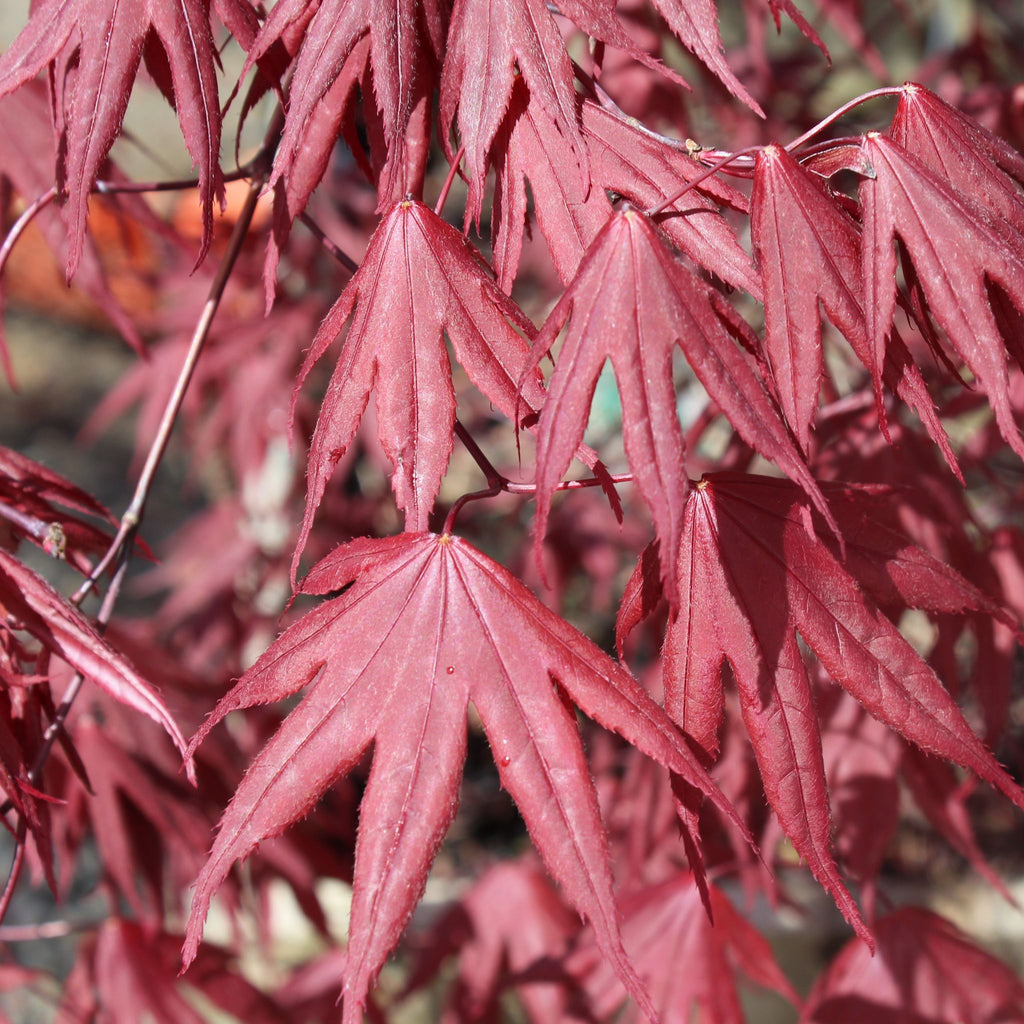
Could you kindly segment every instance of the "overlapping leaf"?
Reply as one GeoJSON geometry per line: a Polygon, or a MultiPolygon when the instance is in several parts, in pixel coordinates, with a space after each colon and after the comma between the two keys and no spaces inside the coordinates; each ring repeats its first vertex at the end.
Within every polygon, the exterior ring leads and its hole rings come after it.
{"type": "Polygon", "coordinates": [[[860,192],[864,230],[863,259],[864,303],[874,366],[880,366],[896,303],[896,235],[907,251],[932,317],[975,377],[991,403],[1001,434],[1016,452],[1024,457],[1024,447],[1008,396],[1007,344],[1016,355],[1020,347],[1012,340],[1002,337],[988,289],[993,285],[1000,287],[1018,312],[1024,314],[1024,235],[1011,224],[998,220],[987,207],[956,190],[920,160],[880,133],[869,133],[863,144],[863,155],[874,176],[861,181],[860,192]]]}
{"type": "MultiPolygon", "coordinates": [[[[50,650],[117,700],[148,716],[162,726],[180,750],[184,752],[186,743],[163,700],[121,655],[97,634],[94,628],[80,612],[61,597],[50,585],[5,551],[0,548],[0,602],[19,623],[50,650]]],[[[192,767],[189,759],[188,770],[192,778],[192,767]]]]}
{"type": "MultiPolygon", "coordinates": [[[[451,453],[455,400],[444,334],[473,382],[511,419],[516,420],[518,375],[529,349],[518,330],[532,334],[532,324],[498,288],[482,261],[463,236],[421,204],[405,200],[395,205],[377,228],[361,266],[323,322],[306,359],[299,383],[352,318],[345,341],[319,416],[307,470],[309,488],[298,552],[302,549],[331,471],[353,438],[372,388],[376,385],[378,434],[395,471],[393,485],[399,506],[406,511],[408,529],[423,530],[451,453]]],[[[519,413],[538,409],[544,394],[535,375],[526,384],[519,413]]]]}
{"type": "Polygon", "coordinates": [[[757,155],[751,206],[751,231],[765,288],[766,351],[785,416],[806,452],[817,403],[822,362],[819,302],[871,372],[880,397],[882,378],[917,412],[933,440],[940,445],[951,467],[957,464],[919,372],[896,334],[890,339],[883,362],[878,362],[869,342],[862,301],[860,236],[856,227],[813,178],[785,150],[772,145],[757,155]]]}
{"type": "MultiPolygon", "coordinates": [[[[382,120],[388,165],[378,191],[381,209],[408,192],[419,193],[429,140],[429,115],[424,119],[422,107],[428,107],[442,48],[442,7],[434,2],[364,0],[284,0],[275,6],[250,50],[247,68],[268,52],[297,21],[305,27],[291,82],[285,129],[275,161],[271,183],[288,174],[300,155],[315,108],[328,93],[362,40],[369,36],[372,89],[382,120]],[[310,8],[317,8],[314,17],[309,21],[310,8]]],[[[320,130],[330,130],[330,119],[320,119],[320,130]]]]}
{"type": "MultiPolygon", "coordinates": [[[[694,180],[706,169],[680,150],[670,149],[639,126],[586,99],[581,105],[581,120],[595,182],[627,199],[639,208],[653,208],[678,191],[683,183],[694,180]]],[[[699,266],[705,268],[727,283],[761,299],[761,282],[749,256],[739,243],[733,230],[719,212],[719,206],[747,211],[747,197],[730,186],[713,178],[707,178],[676,202],[669,205],[658,218],[658,226],[668,239],[699,266]]]]}
{"type": "Polygon", "coordinates": [[[343,992],[345,1024],[356,1021],[370,982],[397,941],[422,889],[432,858],[455,812],[465,746],[465,716],[471,699],[492,747],[501,783],[513,797],[547,866],[578,910],[590,921],[601,949],[643,1007],[651,1005],[620,944],[603,828],[575,720],[563,698],[705,791],[728,815],[732,812],[660,709],[630,675],[536,599],[508,572],[459,539],[423,533],[352,542],[321,561],[304,581],[306,593],[328,593],[354,584],[288,629],[224,698],[193,740],[193,749],[229,711],[282,699],[308,685],[306,696],[256,758],[226,811],[210,857],[198,881],[185,950],[186,963],[193,957],[210,899],[234,863],[308,811],[325,789],[352,769],[372,742],[375,757],[361,807],[348,961],[343,992]]]}
{"type": "MultiPolygon", "coordinates": [[[[827,672],[877,718],[921,748],[964,766],[1024,807],[1023,795],[968,726],[952,698],[929,667],[870,599],[871,579],[865,588],[853,575],[866,557],[911,606],[949,600],[961,607],[988,606],[985,598],[961,578],[956,586],[957,597],[945,598],[940,578],[955,583],[956,574],[909,544],[894,549],[891,536],[870,534],[875,550],[861,551],[857,535],[847,540],[848,568],[806,530],[800,492],[786,481],[735,474],[714,474],[691,490],[685,513],[679,557],[679,609],[669,626],[666,643],[666,710],[695,741],[714,753],[722,711],[722,665],[727,659],[735,676],[746,726],[755,750],[767,795],[787,835],[854,926],[866,936],[858,911],[836,871],[830,845],[830,818],[817,717],[797,633],[814,652],[827,672]]],[[[852,492],[842,500],[859,504],[852,492]]]]}
{"type": "Polygon", "coordinates": [[[611,361],[622,397],[624,443],[636,484],[653,515],[661,547],[663,572],[670,601],[675,601],[674,569],[687,486],[683,463],[683,439],[677,413],[672,371],[672,350],[678,343],[707,391],[747,442],[791,473],[824,506],[814,482],[760,380],[717,316],[714,293],[677,262],[640,213],[628,211],[615,214],[587,251],[576,277],[548,318],[534,345],[531,369],[549,352],[566,320],[569,326],[541,415],[538,444],[536,537],[544,536],[552,495],[583,436],[597,379],[606,359],[611,361]]]}
{"type": "Polygon", "coordinates": [[[26,27],[0,59],[0,97],[20,87],[49,65],[61,84],[58,117],[64,132],[62,151],[65,162],[57,174],[68,190],[70,241],[67,263],[68,278],[75,274],[82,256],[89,192],[118,133],[143,55],[155,78],[173,100],[188,151],[198,169],[203,215],[203,253],[211,237],[213,200],[224,192],[219,161],[221,126],[214,47],[210,27],[209,0],[41,0],[34,5],[26,27]]]}

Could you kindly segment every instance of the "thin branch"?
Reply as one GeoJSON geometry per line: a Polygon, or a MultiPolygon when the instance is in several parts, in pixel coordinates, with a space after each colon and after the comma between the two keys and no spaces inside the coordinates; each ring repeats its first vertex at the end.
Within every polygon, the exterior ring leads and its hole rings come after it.
{"type": "Polygon", "coordinates": [[[246,199],[194,330],[186,356],[174,388],[165,407],[159,427],[136,486],[131,503],[121,518],[118,530],[109,548],[70,600],[78,605],[92,589],[123,547],[129,547],[139,526],[155,475],[165,453],[184,398],[225,289],[246,236],[266,178],[266,171],[251,181],[246,199]]]}
{"type": "Polygon", "coordinates": [[[298,218],[321,243],[328,253],[353,274],[358,270],[359,266],[346,252],[331,239],[327,235],[317,223],[307,212],[303,211],[298,218]]]}
{"type": "Polygon", "coordinates": [[[15,245],[25,230],[39,212],[56,199],[57,195],[57,189],[54,185],[28,205],[12,226],[0,247],[0,275],[2,275],[7,262],[15,245]]]}

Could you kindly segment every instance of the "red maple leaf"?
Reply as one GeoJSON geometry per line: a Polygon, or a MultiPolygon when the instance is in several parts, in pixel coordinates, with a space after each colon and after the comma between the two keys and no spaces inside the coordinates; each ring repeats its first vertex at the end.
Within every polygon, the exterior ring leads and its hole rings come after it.
{"type": "Polygon", "coordinates": [[[117,135],[143,56],[154,78],[174,105],[188,150],[198,170],[203,214],[203,255],[211,237],[213,199],[224,194],[219,159],[221,124],[214,45],[210,29],[210,0],[132,0],[41,0],[33,5],[28,23],[0,60],[0,97],[20,87],[49,65],[60,84],[57,116],[63,135],[64,166],[58,169],[58,179],[68,187],[70,244],[67,260],[68,278],[74,275],[82,255],[90,190],[117,135]]]}
{"type": "Polygon", "coordinates": [[[363,263],[321,325],[300,374],[298,386],[351,318],[342,350],[321,409],[310,451],[306,510],[295,559],[300,555],[331,472],[352,440],[374,385],[377,397],[378,435],[394,468],[393,486],[399,507],[405,510],[409,530],[424,530],[451,453],[455,400],[445,334],[472,381],[514,422],[543,403],[543,391],[537,376],[528,381],[519,402],[516,381],[529,351],[520,331],[532,336],[534,327],[516,305],[501,292],[481,258],[460,233],[418,202],[401,201],[386,215],[372,238],[363,263]]]}
{"type": "Polygon", "coordinates": [[[278,1004],[237,972],[230,957],[218,948],[205,944],[199,948],[194,971],[184,981],[175,978],[180,937],[121,918],[110,918],[82,942],[76,954],[75,965],[64,982],[56,1018],[65,1024],[84,1024],[101,1019],[112,1024],[136,1024],[143,1019],[158,1024],[203,1024],[210,1014],[197,1010],[196,1001],[252,1024],[279,1024],[286,1016],[278,1004]]]}
{"type": "MultiPolygon", "coordinates": [[[[304,32],[292,76],[285,127],[270,183],[288,175],[308,141],[308,130],[317,108],[353,56],[366,56],[359,43],[368,38],[371,79],[363,85],[372,92],[381,116],[387,159],[378,190],[380,210],[407,193],[419,194],[429,145],[429,116],[422,113],[432,93],[443,42],[443,16],[441,6],[432,0],[423,4],[412,0],[388,3],[381,0],[284,0],[275,6],[250,49],[246,71],[297,25],[304,32]]],[[[328,148],[333,142],[331,119],[319,118],[319,130],[313,144],[328,148]]]]}
{"type": "Polygon", "coordinates": [[[457,975],[447,994],[445,1021],[484,1024],[501,1018],[499,1001],[506,990],[513,988],[532,1022],[565,1021],[569,990],[576,986],[559,965],[571,939],[580,932],[579,918],[568,908],[533,859],[499,863],[489,868],[460,900],[439,917],[427,934],[415,937],[415,947],[418,953],[403,991],[403,998],[435,981],[447,958],[457,954],[457,975]]]}
{"type": "Polygon", "coordinates": [[[1010,306],[1024,315],[1024,233],[997,218],[990,208],[974,200],[935,173],[929,166],[887,137],[873,131],[863,141],[863,156],[873,175],[860,183],[864,242],[862,247],[864,304],[873,356],[872,365],[881,365],[896,303],[896,252],[893,240],[898,236],[911,263],[929,312],[988,397],[1002,436],[1018,454],[1024,456],[1024,445],[1008,396],[1007,346],[1020,359],[1019,343],[1002,335],[990,295],[991,287],[1001,288],[1010,306]]]}
{"type": "MultiPolygon", "coordinates": [[[[766,939],[735,909],[725,894],[714,885],[708,887],[714,922],[706,914],[689,873],[681,872],[660,883],[636,891],[622,898],[623,940],[646,978],[663,1023],[682,1024],[697,1019],[708,1024],[743,1024],[747,1019],[740,1001],[736,977],[741,973],[759,985],[777,992],[798,1007],[801,1003],[779,966],[766,939]]],[[[568,960],[569,971],[583,974],[583,984],[589,999],[589,1014],[572,1020],[618,1020],[625,1024],[638,1024],[645,1019],[633,1005],[620,1016],[613,1016],[626,997],[624,989],[601,960],[584,969],[587,959],[595,960],[593,948],[585,945],[568,960]]]]}
{"type": "Polygon", "coordinates": [[[745,440],[768,457],[774,459],[816,496],[817,488],[765,389],[717,315],[715,294],[675,260],[645,217],[630,209],[613,215],[588,250],[577,274],[535,340],[530,370],[549,352],[565,322],[570,322],[541,416],[538,437],[536,534],[539,541],[544,536],[552,495],[583,436],[598,376],[607,358],[611,362],[622,398],[624,444],[636,484],[652,513],[661,548],[663,572],[670,601],[675,602],[674,568],[687,485],[683,462],[683,443],[672,373],[672,351],[679,344],[697,376],[745,440]]]}
{"type": "Polygon", "coordinates": [[[765,288],[765,348],[784,413],[806,452],[817,403],[822,362],[820,303],[872,374],[879,393],[883,378],[917,413],[953,468],[957,464],[919,372],[895,332],[887,347],[884,365],[874,362],[862,300],[860,234],[854,223],[830,197],[825,188],[781,147],[769,146],[757,155],[751,206],[751,230],[765,288]]]}
{"type": "MultiPolygon", "coordinates": [[[[163,700],[123,657],[99,635],[89,621],[45,581],[4,550],[0,549],[0,605],[43,645],[118,701],[148,716],[161,725],[181,751],[185,751],[184,739],[163,700]]],[[[186,757],[189,776],[193,779],[191,759],[186,757]]]]}
{"type": "MultiPolygon", "coordinates": [[[[897,548],[891,534],[875,532],[848,537],[846,567],[826,543],[807,532],[802,493],[792,484],[772,478],[723,473],[706,476],[689,494],[679,550],[679,607],[666,635],[666,710],[694,741],[713,755],[723,711],[722,666],[728,660],[735,677],[745,724],[757,757],[767,797],[794,846],[860,934],[868,934],[836,868],[831,849],[830,816],[818,721],[797,632],[831,676],[881,721],[924,750],[964,766],[1024,807],[1024,796],[977,737],[936,675],[871,600],[872,576],[860,581],[851,574],[868,563],[911,603],[989,607],[985,598],[954,572],[909,543],[897,548]],[[886,548],[890,551],[884,569],[879,564],[886,548]]],[[[844,497],[857,509],[856,493],[844,497]]]]}
{"type": "Polygon", "coordinates": [[[360,540],[341,547],[313,568],[302,590],[319,595],[354,585],[292,625],[239,681],[192,740],[192,750],[229,711],[282,699],[309,685],[305,697],[255,759],[225,812],[211,855],[198,880],[184,953],[185,964],[193,958],[210,900],[234,862],[307,812],[330,785],[353,769],[372,742],[373,763],[360,811],[348,960],[343,992],[345,1024],[355,1022],[371,981],[397,941],[423,887],[431,861],[454,814],[465,752],[465,716],[471,699],[490,741],[501,782],[513,797],[548,868],[593,927],[597,941],[627,988],[648,1011],[651,1003],[623,951],[618,933],[605,835],[571,703],[705,792],[735,820],[735,816],[662,711],[627,672],[541,603],[508,572],[464,542],[449,535],[407,534],[383,540],[360,540]]]}

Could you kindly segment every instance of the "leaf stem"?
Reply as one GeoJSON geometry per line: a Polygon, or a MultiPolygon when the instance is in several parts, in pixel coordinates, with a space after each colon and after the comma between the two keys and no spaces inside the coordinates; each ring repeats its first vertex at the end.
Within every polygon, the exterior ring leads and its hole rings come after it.
{"type": "Polygon", "coordinates": [[[435,215],[440,216],[455,178],[458,173],[458,169],[465,153],[465,146],[461,145],[457,151],[451,164],[447,175],[442,187],[434,208],[435,215]]]}
{"type": "Polygon", "coordinates": [[[694,178],[689,181],[675,193],[666,198],[662,201],[644,211],[646,217],[651,218],[664,211],[667,207],[676,203],[688,192],[716,173],[724,167],[742,157],[752,155],[760,151],[764,147],[758,146],[752,146],[738,151],[726,154],[715,162],[694,178]]]}
{"type": "Polygon", "coordinates": [[[358,269],[358,264],[339,246],[334,242],[311,216],[304,210],[298,217],[307,228],[320,242],[324,249],[349,271],[354,274],[358,269]]]}
{"type": "MultiPolygon", "coordinates": [[[[449,534],[453,531],[455,520],[463,507],[473,501],[494,497],[501,493],[531,495],[537,492],[537,483],[511,481],[496,469],[463,424],[456,419],[453,429],[487,479],[488,486],[484,489],[462,495],[452,505],[445,519],[442,533],[449,534]]],[[[580,480],[564,481],[557,485],[553,490],[564,491],[632,482],[633,474],[609,475],[605,478],[593,477],[580,480]]]]}
{"type": "Polygon", "coordinates": [[[863,94],[847,102],[831,113],[816,125],[789,143],[783,148],[788,152],[792,152],[798,148],[853,109],[866,101],[883,96],[899,95],[904,92],[906,86],[896,86],[894,87],[882,87],[863,94]]]}

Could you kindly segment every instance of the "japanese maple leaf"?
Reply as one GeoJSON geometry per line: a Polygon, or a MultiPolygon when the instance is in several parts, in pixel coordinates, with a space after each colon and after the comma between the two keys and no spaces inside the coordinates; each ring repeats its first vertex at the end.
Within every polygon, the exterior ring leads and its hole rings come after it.
{"type": "Polygon", "coordinates": [[[321,325],[305,362],[298,384],[351,318],[347,335],[318,418],[307,469],[308,495],[296,560],[308,534],[328,478],[353,438],[372,389],[376,384],[378,435],[394,469],[393,488],[410,530],[424,530],[451,452],[455,402],[445,333],[472,381],[510,418],[540,408],[544,393],[537,377],[528,380],[523,403],[517,401],[517,380],[529,349],[518,329],[531,336],[534,327],[513,302],[500,291],[480,257],[461,234],[417,201],[397,202],[376,230],[361,266],[321,325]]]}
{"type": "MultiPolygon", "coordinates": [[[[876,717],[918,747],[966,767],[1024,808],[1024,796],[973,732],[939,679],[870,598],[870,576],[866,586],[852,574],[858,565],[875,560],[878,577],[890,572],[893,585],[920,607],[948,601],[962,608],[986,602],[966,581],[909,543],[893,550],[884,536],[867,535],[882,551],[858,544],[858,537],[847,538],[848,569],[825,542],[810,535],[801,511],[803,496],[793,484],[772,478],[723,473],[707,476],[689,492],[679,550],[679,607],[668,628],[665,652],[666,710],[697,744],[713,754],[723,710],[722,664],[728,660],[735,678],[745,723],[756,755],[768,800],[794,846],[860,934],[867,936],[855,905],[840,878],[831,852],[830,819],[818,721],[797,633],[818,658],[827,673],[876,717]],[[945,597],[942,581],[956,582],[956,596],[945,597]]],[[[857,504],[854,493],[843,499],[857,504]]]]}
{"type": "Polygon", "coordinates": [[[566,320],[570,323],[549,388],[538,431],[536,537],[544,537],[552,495],[583,436],[598,377],[606,360],[611,361],[622,399],[624,444],[636,485],[652,513],[660,545],[667,596],[675,602],[674,568],[688,483],[683,464],[683,439],[678,417],[672,371],[672,350],[679,343],[697,377],[746,441],[795,476],[814,495],[816,486],[761,382],[716,315],[714,293],[675,260],[645,217],[630,210],[614,214],[588,250],[576,277],[546,321],[534,344],[531,369],[549,352],[566,320]]]}
{"type": "MultiPolygon", "coordinates": [[[[494,141],[492,155],[496,171],[491,225],[494,266],[501,289],[511,293],[520,258],[527,213],[526,181],[529,181],[536,219],[561,282],[566,285],[574,276],[585,251],[613,211],[605,189],[589,187],[575,163],[564,159],[562,138],[554,121],[537,113],[536,104],[531,106],[527,89],[520,75],[513,84],[508,114],[494,141]]],[[[479,221],[485,197],[486,174],[470,177],[466,206],[466,222],[479,221]]]]}
{"type": "MultiPolygon", "coordinates": [[[[0,605],[43,645],[115,699],[148,716],[161,725],[181,752],[185,750],[184,739],[163,700],[123,657],[99,635],[86,618],[45,581],[0,547],[0,605]]],[[[186,758],[189,777],[193,778],[191,760],[186,758]]]]}
{"type": "Polygon", "coordinates": [[[221,130],[215,52],[210,27],[209,0],[39,0],[33,5],[27,25],[0,59],[0,97],[27,83],[49,65],[61,83],[59,114],[64,136],[61,148],[65,160],[58,177],[68,189],[70,243],[67,261],[68,278],[73,277],[82,256],[89,194],[102,164],[118,134],[143,55],[156,80],[173,101],[190,156],[198,169],[203,216],[203,255],[212,231],[212,201],[223,194],[222,176],[218,162],[221,130]]]}
{"type": "Polygon", "coordinates": [[[765,347],[782,408],[803,449],[807,450],[817,402],[822,363],[820,304],[872,373],[879,396],[883,378],[917,413],[953,468],[957,464],[920,374],[898,336],[893,334],[887,347],[884,365],[875,363],[862,301],[860,233],[852,221],[828,196],[827,191],[782,148],[771,145],[757,155],[751,206],[751,232],[764,284],[766,338],[765,347]]]}
{"type": "Polygon", "coordinates": [[[1003,140],[960,112],[927,89],[914,83],[904,85],[893,120],[887,133],[891,139],[957,190],[985,206],[1020,232],[1024,233],[1024,203],[1019,183],[1024,183],[1024,157],[1003,140]]]}
{"type": "MultiPolygon", "coordinates": [[[[402,175],[412,167],[413,178],[421,178],[429,146],[429,121],[415,115],[431,94],[443,44],[443,8],[433,0],[423,3],[412,0],[283,0],[275,6],[250,49],[245,71],[263,56],[298,22],[305,27],[290,86],[284,133],[275,160],[271,184],[288,174],[301,153],[315,109],[330,90],[363,39],[369,36],[372,91],[381,114],[388,153],[388,168],[379,190],[381,209],[408,192],[417,193],[422,183],[402,175]]],[[[320,118],[320,131],[330,131],[330,121],[320,118]]],[[[327,141],[321,133],[313,142],[321,146],[327,141]]]]}
{"type": "MultiPolygon", "coordinates": [[[[696,1019],[707,1024],[743,1024],[748,1019],[741,1004],[737,982],[739,973],[799,1006],[800,1001],[778,964],[766,939],[740,915],[720,888],[710,885],[713,922],[705,911],[689,873],[685,872],[622,897],[623,940],[646,977],[663,1024],[685,1024],[696,1019]]],[[[584,972],[582,968],[589,951],[585,945],[569,959],[568,968],[572,973],[584,973],[583,984],[588,996],[588,1009],[593,1015],[572,1020],[616,1020],[629,1024],[644,1020],[632,1005],[619,1018],[614,1014],[627,995],[603,962],[584,972]]]]}
{"type": "Polygon", "coordinates": [[[875,923],[877,949],[873,954],[859,938],[851,941],[817,980],[808,998],[800,1024],[860,1024],[868,1020],[884,1024],[903,1024],[911,1021],[923,1024],[999,1024],[1024,1017],[1024,986],[1014,970],[975,945],[949,921],[923,908],[909,907],[897,910],[875,923]]]}
{"type": "MultiPolygon", "coordinates": [[[[678,191],[683,182],[697,178],[707,169],[683,152],[666,147],[661,140],[653,137],[639,124],[628,120],[588,100],[581,102],[581,120],[595,183],[622,196],[639,208],[653,208],[678,191]]],[[[749,205],[744,195],[714,178],[707,178],[665,209],[657,218],[658,227],[683,253],[727,283],[760,299],[762,294],[760,277],[719,209],[722,205],[746,212],[749,205]]]]}
{"type": "Polygon", "coordinates": [[[862,203],[864,304],[875,365],[880,365],[896,302],[894,238],[898,236],[911,261],[929,310],[990,401],[1001,434],[1016,452],[1024,457],[1024,447],[1008,396],[1007,345],[993,312],[988,287],[998,285],[1018,311],[1024,314],[1024,233],[999,219],[985,206],[973,201],[896,143],[878,133],[869,133],[863,144],[863,156],[875,175],[862,181],[858,192],[862,203]]]}
{"type": "Polygon", "coordinates": [[[373,762],[362,803],[356,851],[348,961],[342,994],[345,1024],[356,1023],[371,981],[396,943],[425,882],[430,863],[455,812],[466,743],[465,715],[471,699],[492,747],[501,783],[514,799],[548,869],[593,928],[598,943],[628,989],[648,1011],[652,1006],[622,949],[616,921],[604,831],[571,703],[704,791],[730,815],[730,809],[661,710],[630,675],[539,601],[504,569],[461,540],[445,535],[408,533],[384,540],[359,540],[341,547],[317,564],[304,581],[303,591],[319,595],[353,585],[291,626],[235,685],[193,739],[192,749],[232,710],[283,699],[308,685],[307,694],[254,761],[224,814],[210,857],[198,880],[184,952],[185,965],[193,958],[211,897],[234,863],[307,812],[326,789],[355,766],[372,743],[373,762]]]}

